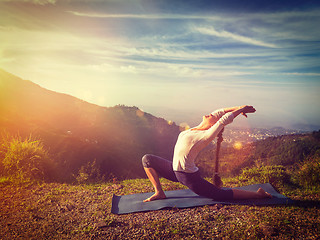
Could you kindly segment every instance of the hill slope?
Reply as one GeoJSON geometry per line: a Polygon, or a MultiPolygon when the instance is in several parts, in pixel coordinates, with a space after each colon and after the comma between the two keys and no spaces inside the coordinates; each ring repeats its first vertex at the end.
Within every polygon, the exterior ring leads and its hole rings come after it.
{"type": "Polygon", "coordinates": [[[128,178],[140,177],[144,175],[140,160],[144,153],[151,153],[160,155],[164,157],[171,158],[175,141],[179,132],[179,127],[174,124],[170,124],[165,120],[143,112],[136,107],[117,106],[110,108],[97,106],[68,95],[47,90],[29,81],[24,80],[0,69],[0,128],[11,134],[18,134],[25,136],[31,135],[41,138],[61,170],[59,178],[65,180],[70,180],[72,175],[77,173],[81,166],[85,166],[89,163],[95,161],[102,174],[107,177],[128,178]]]}
{"type": "MultiPolygon", "coordinates": [[[[219,167],[221,175],[238,175],[242,169],[263,166],[274,166],[279,165],[284,166],[287,168],[298,168],[306,162],[313,158],[318,158],[320,155],[320,131],[311,133],[290,135],[284,135],[275,137],[271,137],[241,146],[241,148],[235,148],[222,143],[222,147],[220,152],[219,167]]],[[[215,155],[215,148],[204,150],[198,157],[198,164],[204,176],[211,177],[214,171],[212,162],[215,155]]]]}

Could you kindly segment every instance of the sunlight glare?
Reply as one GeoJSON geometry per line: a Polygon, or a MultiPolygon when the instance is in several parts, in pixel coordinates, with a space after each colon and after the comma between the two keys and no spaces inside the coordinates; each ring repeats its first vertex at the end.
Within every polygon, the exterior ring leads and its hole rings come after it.
{"type": "Polygon", "coordinates": [[[184,131],[190,129],[190,126],[185,122],[181,123],[180,123],[179,127],[180,131],[184,131]]]}
{"type": "Polygon", "coordinates": [[[173,125],[173,121],[169,120],[167,121],[168,125],[173,125]]]}
{"type": "Polygon", "coordinates": [[[243,145],[241,142],[236,141],[233,146],[234,148],[234,149],[238,150],[242,149],[243,145]]]}

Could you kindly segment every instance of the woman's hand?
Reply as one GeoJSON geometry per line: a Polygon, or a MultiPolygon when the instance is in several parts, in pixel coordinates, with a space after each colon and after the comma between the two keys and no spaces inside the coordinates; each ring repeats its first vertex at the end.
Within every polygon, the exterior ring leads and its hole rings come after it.
{"type": "Polygon", "coordinates": [[[236,117],[240,114],[245,115],[243,116],[247,117],[247,113],[253,113],[257,110],[252,106],[244,105],[242,106],[241,106],[233,110],[232,112],[234,115],[234,117],[236,117]]]}
{"type": "Polygon", "coordinates": [[[253,113],[257,110],[252,106],[245,105],[240,107],[242,109],[241,114],[247,118],[247,113],[253,113]]]}

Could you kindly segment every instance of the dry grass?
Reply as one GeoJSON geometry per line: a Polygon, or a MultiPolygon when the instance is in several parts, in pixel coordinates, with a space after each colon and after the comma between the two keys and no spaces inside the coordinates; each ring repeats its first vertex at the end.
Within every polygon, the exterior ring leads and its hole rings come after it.
{"type": "MultiPolygon", "coordinates": [[[[250,206],[226,206],[218,205],[184,209],[170,209],[150,212],[121,215],[110,214],[112,193],[119,195],[152,191],[152,187],[146,179],[137,179],[120,182],[90,185],[73,185],[53,183],[39,184],[13,184],[5,180],[0,183],[0,224],[1,230],[0,239],[210,239],[214,238],[219,239],[320,239],[320,217],[320,196],[319,192],[308,193],[300,189],[285,193],[292,198],[300,201],[296,206],[260,207],[250,206]]],[[[181,189],[181,185],[163,180],[165,190],[181,189]]]]}

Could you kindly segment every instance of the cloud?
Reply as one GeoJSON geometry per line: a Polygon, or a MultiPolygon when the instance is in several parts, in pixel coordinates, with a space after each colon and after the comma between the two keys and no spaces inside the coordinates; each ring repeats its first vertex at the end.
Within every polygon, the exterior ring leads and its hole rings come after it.
{"type": "Polygon", "coordinates": [[[291,73],[284,73],[284,75],[288,75],[303,76],[320,76],[320,73],[311,73],[313,72],[305,73],[297,72],[293,72],[291,73]]]}
{"type": "Polygon", "coordinates": [[[188,61],[188,60],[193,61],[211,59],[246,58],[256,56],[260,56],[263,54],[237,53],[218,53],[206,50],[201,50],[187,49],[181,46],[179,47],[173,47],[169,45],[167,46],[149,46],[138,48],[140,47],[126,47],[122,46],[115,46],[112,48],[117,49],[122,51],[122,56],[124,54],[128,56],[138,56],[142,58],[156,58],[160,60],[163,59],[179,60],[188,61]]]}
{"type": "Polygon", "coordinates": [[[137,19],[181,19],[179,20],[188,19],[197,19],[210,20],[219,19],[219,17],[207,15],[194,15],[174,14],[124,14],[118,14],[100,13],[96,13],[92,12],[92,13],[88,12],[70,11],[65,11],[67,12],[74,15],[83,17],[100,18],[116,18],[137,19]]]}
{"type": "Polygon", "coordinates": [[[226,72],[226,69],[222,71],[221,67],[211,68],[204,68],[200,65],[196,66],[197,65],[187,65],[177,64],[173,65],[168,63],[167,68],[170,72],[169,75],[174,75],[179,77],[188,78],[211,78],[215,79],[220,78],[226,78],[240,76],[244,76],[251,75],[254,73],[247,71],[242,71],[234,66],[231,66],[226,72]],[[220,68],[221,69],[216,69],[216,68],[220,68]]]}
{"type": "Polygon", "coordinates": [[[57,0],[0,0],[0,3],[3,2],[21,3],[31,3],[37,5],[41,5],[54,4],[52,5],[56,4],[57,0]]]}
{"type": "Polygon", "coordinates": [[[219,37],[231,39],[236,41],[246,43],[252,45],[261,46],[271,48],[277,48],[277,46],[273,44],[267,43],[251,38],[235,34],[230,32],[224,31],[218,31],[216,30],[212,27],[208,28],[204,27],[197,27],[194,29],[202,34],[219,37]]]}
{"type": "Polygon", "coordinates": [[[288,40],[311,41],[318,41],[320,35],[320,31],[318,27],[318,23],[320,20],[320,8],[310,10],[302,11],[282,12],[259,14],[252,14],[248,17],[248,21],[253,22],[260,22],[264,24],[264,28],[260,28],[254,27],[255,32],[264,36],[275,39],[280,40],[286,40],[286,44],[288,40]]]}
{"type": "Polygon", "coordinates": [[[127,66],[122,66],[120,67],[121,71],[128,73],[137,73],[136,68],[135,66],[129,65],[127,66]]]}

